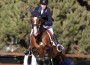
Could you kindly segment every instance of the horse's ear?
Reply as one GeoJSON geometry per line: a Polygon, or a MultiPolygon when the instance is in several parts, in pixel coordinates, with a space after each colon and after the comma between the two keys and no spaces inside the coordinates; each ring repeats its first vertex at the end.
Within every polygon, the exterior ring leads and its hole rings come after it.
{"type": "Polygon", "coordinates": [[[31,6],[30,5],[30,9],[31,17],[33,14],[33,10],[31,6]]]}

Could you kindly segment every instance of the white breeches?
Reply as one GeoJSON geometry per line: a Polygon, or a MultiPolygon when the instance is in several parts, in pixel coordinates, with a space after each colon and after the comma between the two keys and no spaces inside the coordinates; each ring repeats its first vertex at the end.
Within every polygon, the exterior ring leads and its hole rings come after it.
{"type": "Polygon", "coordinates": [[[51,35],[55,34],[53,32],[53,27],[51,26],[44,26],[44,28],[46,28],[53,34],[51,35]]]}

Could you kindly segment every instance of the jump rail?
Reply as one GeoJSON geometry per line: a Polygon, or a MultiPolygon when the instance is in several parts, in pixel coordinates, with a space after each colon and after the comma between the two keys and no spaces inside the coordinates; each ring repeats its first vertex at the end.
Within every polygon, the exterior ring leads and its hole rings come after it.
{"type": "Polygon", "coordinates": [[[0,64],[1,65],[24,65],[22,64],[0,64]]]}
{"type": "Polygon", "coordinates": [[[22,53],[10,52],[0,52],[0,56],[24,56],[24,54],[22,53]]]}
{"type": "MultiPolygon", "coordinates": [[[[16,56],[14,57],[19,56],[24,56],[24,54],[22,53],[8,52],[0,52],[0,56],[16,56]]],[[[78,55],[74,54],[66,54],[66,57],[73,58],[90,58],[90,55],[82,55],[76,54],[78,55]]],[[[30,54],[30,56],[31,56],[31,55],[30,54]]]]}
{"type": "MultiPolygon", "coordinates": [[[[14,53],[10,52],[6,53],[8,52],[0,52],[0,56],[14,56],[15,57],[20,56],[24,56],[24,54],[22,53],[18,53],[12,52],[14,53]]],[[[66,54],[66,57],[73,58],[85,58],[90,59],[90,55],[82,55],[70,54],[66,54]]],[[[0,64],[1,65],[24,65],[22,64],[0,64]]],[[[31,55],[30,54],[30,56],[31,56],[31,55]]],[[[30,64],[29,63],[29,65],[30,65],[30,64]]]]}
{"type": "MultiPolygon", "coordinates": [[[[1,65],[24,65],[22,64],[0,64],[1,65]]],[[[28,65],[30,65],[29,63],[28,65]]]]}
{"type": "Polygon", "coordinates": [[[90,55],[84,55],[76,54],[78,55],[74,54],[66,54],[66,57],[75,58],[85,58],[90,59],[90,55]]]}

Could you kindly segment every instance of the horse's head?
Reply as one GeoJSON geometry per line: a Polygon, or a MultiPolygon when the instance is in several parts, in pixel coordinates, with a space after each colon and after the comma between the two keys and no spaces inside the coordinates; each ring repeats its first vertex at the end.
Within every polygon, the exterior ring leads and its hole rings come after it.
{"type": "Polygon", "coordinates": [[[33,33],[31,33],[35,36],[37,36],[39,33],[40,28],[42,24],[41,18],[37,17],[31,17],[31,22],[33,33]]]}

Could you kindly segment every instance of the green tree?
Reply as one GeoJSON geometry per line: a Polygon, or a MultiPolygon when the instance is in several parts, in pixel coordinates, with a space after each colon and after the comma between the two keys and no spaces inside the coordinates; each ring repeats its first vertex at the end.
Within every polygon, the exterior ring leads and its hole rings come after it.
{"type": "MultiPolygon", "coordinates": [[[[88,11],[87,10],[85,6],[80,6],[80,4],[76,1],[78,0],[49,0],[49,5],[48,5],[52,12],[52,16],[54,19],[54,23],[53,25],[55,34],[58,36],[58,41],[62,43],[62,46],[63,44],[65,48],[67,52],[68,53],[75,53],[90,54],[90,39],[89,41],[90,37],[90,12],[88,11]]],[[[8,35],[13,36],[14,34],[17,38],[19,38],[17,37],[21,35],[21,33],[25,33],[29,34],[30,32],[30,17],[31,15],[29,10],[31,6],[34,9],[38,4],[39,6],[39,0],[0,0],[0,48],[2,48],[5,43],[5,41],[4,41],[7,36],[8,35]]]]}

